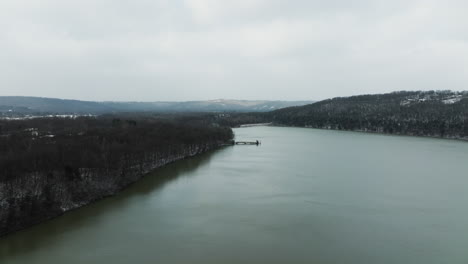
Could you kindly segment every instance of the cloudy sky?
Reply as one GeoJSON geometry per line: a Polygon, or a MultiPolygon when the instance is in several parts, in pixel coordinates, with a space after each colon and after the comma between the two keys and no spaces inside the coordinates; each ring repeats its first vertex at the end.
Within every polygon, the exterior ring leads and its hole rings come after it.
{"type": "Polygon", "coordinates": [[[167,100],[196,100],[222,98],[240,99],[315,100],[338,96],[406,90],[424,90],[439,89],[468,90],[468,1],[462,0],[199,0],[0,0],[0,95],[24,95],[92,100],[154,101],[167,100]]]}

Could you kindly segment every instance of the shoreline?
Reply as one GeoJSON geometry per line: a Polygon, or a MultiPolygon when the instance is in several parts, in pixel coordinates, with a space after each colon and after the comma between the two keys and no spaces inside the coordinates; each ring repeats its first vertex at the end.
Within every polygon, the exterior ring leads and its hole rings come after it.
{"type": "Polygon", "coordinates": [[[409,137],[422,138],[427,138],[445,140],[451,140],[455,141],[468,142],[468,138],[456,137],[445,137],[426,135],[422,135],[400,134],[391,133],[379,132],[372,131],[354,130],[344,130],[334,129],[320,128],[301,126],[288,126],[276,125],[272,125],[270,126],[285,127],[293,127],[310,129],[325,130],[343,132],[352,132],[356,133],[369,134],[387,136],[409,137]]]}
{"type": "Polygon", "coordinates": [[[113,190],[109,187],[109,193],[99,195],[99,194],[94,197],[90,197],[90,199],[81,203],[68,208],[64,208],[60,213],[55,213],[45,216],[37,221],[19,228],[14,228],[11,230],[7,230],[0,234],[0,242],[2,238],[14,235],[16,233],[29,228],[40,224],[59,217],[68,213],[69,212],[85,207],[99,201],[112,197],[119,195],[122,192],[129,187],[145,177],[164,167],[177,162],[180,161],[196,157],[214,151],[218,150],[226,146],[221,143],[220,143],[208,148],[200,150],[195,153],[191,153],[177,157],[173,158],[169,158],[161,159],[165,161],[161,165],[155,166],[145,172],[134,179],[133,179],[132,175],[128,175],[128,179],[132,179],[130,181],[121,186],[117,189],[113,190]]]}
{"type": "Polygon", "coordinates": [[[243,124],[238,127],[240,128],[254,127],[261,126],[270,126],[274,123],[270,122],[268,123],[259,123],[247,124],[243,124]]]}
{"type": "Polygon", "coordinates": [[[428,135],[420,135],[402,134],[390,133],[370,131],[358,130],[345,130],[335,129],[321,128],[302,126],[296,126],[284,125],[272,123],[264,123],[262,124],[247,124],[247,126],[241,125],[235,128],[246,128],[260,126],[280,127],[291,128],[297,128],[312,129],[329,131],[344,132],[352,132],[356,133],[369,134],[387,136],[409,137],[422,138],[427,138],[444,140],[448,140],[464,142],[468,142],[468,137],[444,137],[428,135]]]}

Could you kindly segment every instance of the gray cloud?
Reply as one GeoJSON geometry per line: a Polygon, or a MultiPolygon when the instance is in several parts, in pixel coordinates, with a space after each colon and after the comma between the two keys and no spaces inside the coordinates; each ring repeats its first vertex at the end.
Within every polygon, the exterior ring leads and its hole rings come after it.
{"type": "Polygon", "coordinates": [[[86,0],[74,1],[52,0],[3,0],[0,4],[0,95],[28,95],[95,100],[191,100],[220,98],[253,99],[321,99],[335,96],[403,90],[453,89],[466,90],[468,82],[468,20],[464,13],[468,6],[465,1],[403,0],[388,1],[374,0],[340,1],[292,0],[238,0],[234,1],[202,0],[171,1],[167,0],[86,0]]]}

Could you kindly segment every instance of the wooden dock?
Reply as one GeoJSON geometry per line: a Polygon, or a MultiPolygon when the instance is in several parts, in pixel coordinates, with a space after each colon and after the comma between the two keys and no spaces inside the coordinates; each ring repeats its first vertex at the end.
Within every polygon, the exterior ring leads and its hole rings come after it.
{"type": "Polygon", "coordinates": [[[261,141],[258,140],[254,141],[239,141],[231,140],[227,143],[222,145],[226,146],[241,145],[255,145],[257,146],[261,145],[261,141]]]}
{"type": "Polygon", "coordinates": [[[255,141],[235,141],[235,145],[261,145],[261,142],[257,140],[255,141]]]}

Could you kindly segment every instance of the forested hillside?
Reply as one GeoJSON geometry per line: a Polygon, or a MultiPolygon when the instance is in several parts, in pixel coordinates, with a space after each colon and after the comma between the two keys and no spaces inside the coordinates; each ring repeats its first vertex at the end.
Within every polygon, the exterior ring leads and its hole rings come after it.
{"type": "Polygon", "coordinates": [[[468,139],[468,92],[437,91],[419,92],[408,92],[404,91],[385,94],[353,96],[354,97],[335,98],[300,107],[291,107],[259,115],[263,121],[269,121],[279,125],[307,127],[327,129],[362,131],[394,134],[428,136],[450,138],[461,138],[468,139]]]}
{"type": "Polygon", "coordinates": [[[20,229],[58,215],[106,196],[112,195],[150,171],[171,162],[219,147],[233,138],[233,134],[230,128],[212,125],[212,118],[201,116],[187,118],[183,116],[158,117],[134,115],[130,120],[128,116],[115,116],[68,118],[49,118],[25,120],[0,120],[0,235],[20,229]]]}

